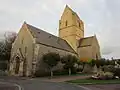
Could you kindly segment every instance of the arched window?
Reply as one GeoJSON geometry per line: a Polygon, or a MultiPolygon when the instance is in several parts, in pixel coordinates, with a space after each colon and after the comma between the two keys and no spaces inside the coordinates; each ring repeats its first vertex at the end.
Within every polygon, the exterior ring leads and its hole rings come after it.
{"type": "Polygon", "coordinates": [[[78,22],[79,24],[79,28],[80,26],[80,22],[78,22]]]}
{"type": "Polygon", "coordinates": [[[22,42],[21,42],[23,45],[24,38],[22,38],[22,42]]]}
{"type": "Polygon", "coordinates": [[[66,19],[65,26],[69,25],[68,24],[67,20],[66,19]]]}

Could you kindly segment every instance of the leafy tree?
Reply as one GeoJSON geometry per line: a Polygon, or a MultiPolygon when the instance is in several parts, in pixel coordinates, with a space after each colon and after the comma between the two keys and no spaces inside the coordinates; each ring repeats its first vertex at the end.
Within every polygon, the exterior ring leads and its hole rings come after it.
{"type": "Polygon", "coordinates": [[[79,60],[77,62],[78,65],[83,65],[83,62],[79,60]]]}
{"type": "Polygon", "coordinates": [[[78,66],[81,65],[82,65],[82,68],[81,73],[83,71],[86,63],[85,61],[78,60],[80,61],[77,61],[78,66]]]}
{"type": "Polygon", "coordinates": [[[74,67],[75,63],[77,63],[78,59],[76,56],[68,55],[67,56],[63,56],[61,60],[61,61],[64,65],[64,69],[67,69],[69,73],[69,75],[71,75],[71,71],[74,67]]]}
{"type": "Polygon", "coordinates": [[[94,66],[96,63],[97,62],[93,59],[92,59],[87,62],[90,66],[94,66]]]}
{"type": "Polygon", "coordinates": [[[100,66],[102,66],[106,65],[105,59],[101,59],[99,60],[95,60],[96,65],[99,69],[100,66]]]}
{"type": "Polygon", "coordinates": [[[82,65],[81,66],[83,67],[80,69],[81,73],[84,69],[86,62],[84,61],[78,60],[80,61],[77,61],[78,66],[82,65]]]}
{"type": "Polygon", "coordinates": [[[109,66],[110,65],[115,65],[115,60],[110,60],[109,66]]]}
{"type": "Polygon", "coordinates": [[[56,53],[48,53],[44,55],[43,54],[42,60],[43,58],[44,64],[45,62],[48,66],[50,70],[51,74],[51,79],[53,76],[53,72],[52,68],[57,65],[60,60],[60,55],[56,53]]]}
{"type": "Polygon", "coordinates": [[[110,60],[105,60],[105,65],[110,65],[110,60]]]}
{"type": "Polygon", "coordinates": [[[118,59],[117,62],[120,66],[120,59],[118,59]]]}

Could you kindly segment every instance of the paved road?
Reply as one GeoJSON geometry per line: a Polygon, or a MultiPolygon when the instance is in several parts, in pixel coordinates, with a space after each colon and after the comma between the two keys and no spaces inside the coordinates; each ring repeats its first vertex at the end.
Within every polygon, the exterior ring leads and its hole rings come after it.
{"type": "MultiPolygon", "coordinates": [[[[47,80],[43,78],[39,78],[33,79],[28,78],[12,77],[0,77],[0,90],[91,90],[89,89],[94,90],[120,90],[120,84],[110,84],[106,85],[108,84],[104,85],[83,85],[83,87],[79,86],[77,86],[65,83],[60,83],[58,80],[58,82],[53,82],[54,80],[53,78],[52,83],[51,80],[47,80]]],[[[57,80],[59,79],[55,79],[56,80],[55,81],[57,80]]]]}
{"type": "Polygon", "coordinates": [[[54,82],[63,82],[71,80],[82,79],[88,78],[92,76],[90,75],[85,75],[83,76],[55,76],[55,77],[51,79],[47,79],[50,77],[43,77],[38,79],[40,79],[45,81],[54,82]]]}
{"type": "Polygon", "coordinates": [[[20,87],[16,86],[16,84],[13,84],[6,82],[0,82],[0,90],[19,90],[19,88],[20,87]]]}
{"type": "MultiPolygon", "coordinates": [[[[12,79],[8,78],[3,79],[5,78],[1,79],[0,82],[5,82],[3,83],[8,82],[12,84],[10,85],[16,84],[18,86],[17,90],[19,90],[18,87],[19,89],[19,85],[22,89],[20,90],[89,90],[87,89],[86,88],[73,85],[65,83],[61,83],[49,82],[38,79],[23,79],[15,78],[17,79],[10,78],[12,79]]],[[[7,90],[6,88],[5,90],[7,90]]],[[[11,88],[10,90],[12,90],[11,88]]]]}

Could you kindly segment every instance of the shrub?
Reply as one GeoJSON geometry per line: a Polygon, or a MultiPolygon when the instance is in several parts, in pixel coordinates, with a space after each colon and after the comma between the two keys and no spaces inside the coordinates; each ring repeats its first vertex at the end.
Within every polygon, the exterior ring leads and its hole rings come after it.
{"type": "Polygon", "coordinates": [[[53,70],[52,70],[54,66],[56,66],[60,60],[60,55],[56,53],[51,53],[53,52],[49,53],[48,53],[44,55],[43,56],[42,58],[43,62],[47,64],[50,70],[51,75],[51,79],[53,76],[53,70]]]}
{"type": "Polygon", "coordinates": [[[68,70],[69,75],[71,75],[71,73],[76,73],[76,71],[77,71],[75,67],[74,66],[76,62],[77,64],[78,58],[76,56],[68,55],[67,56],[63,56],[61,60],[61,61],[64,65],[64,67],[63,65],[64,69],[68,70]]]}
{"type": "Polygon", "coordinates": [[[106,78],[107,79],[113,79],[114,75],[112,72],[105,72],[104,75],[106,78]]]}
{"type": "Polygon", "coordinates": [[[36,77],[41,77],[50,76],[50,73],[41,73],[40,71],[36,71],[34,75],[36,77]]]}
{"type": "Polygon", "coordinates": [[[7,76],[8,75],[7,72],[0,70],[0,76],[7,76]]]}
{"type": "Polygon", "coordinates": [[[119,76],[120,78],[120,68],[116,68],[112,65],[110,65],[102,67],[103,71],[106,72],[111,72],[115,75],[113,76],[119,76]]]}
{"type": "Polygon", "coordinates": [[[113,79],[114,75],[112,72],[105,72],[105,73],[102,71],[99,72],[92,77],[94,79],[98,79],[102,80],[113,79]]]}
{"type": "Polygon", "coordinates": [[[64,69],[60,71],[56,70],[58,71],[54,71],[54,75],[58,76],[61,75],[68,75],[68,73],[66,69],[64,69]]]}
{"type": "Polygon", "coordinates": [[[114,75],[115,76],[119,76],[120,78],[120,68],[115,68],[114,75]]]}
{"type": "Polygon", "coordinates": [[[81,68],[77,68],[77,72],[82,72],[84,70],[81,68]]]}
{"type": "Polygon", "coordinates": [[[106,65],[108,66],[103,66],[102,68],[104,72],[113,72],[114,74],[115,69],[113,65],[106,65]]]}
{"type": "Polygon", "coordinates": [[[74,66],[71,70],[71,74],[76,74],[77,72],[77,68],[75,67],[74,66]]]}
{"type": "Polygon", "coordinates": [[[4,71],[7,70],[7,65],[6,61],[1,62],[0,60],[0,70],[4,71]]]}

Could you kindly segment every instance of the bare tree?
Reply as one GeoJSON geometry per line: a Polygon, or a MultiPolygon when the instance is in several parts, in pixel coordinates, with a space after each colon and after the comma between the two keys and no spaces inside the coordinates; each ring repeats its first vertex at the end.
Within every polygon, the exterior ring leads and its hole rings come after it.
{"type": "Polygon", "coordinates": [[[12,43],[13,43],[16,37],[16,33],[14,32],[5,32],[4,36],[4,40],[0,42],[0,60],[3,64],[3,62],[6,63],[7,61],[7,69],[9,66],[10,55],[11,53],[12,43]]]}

